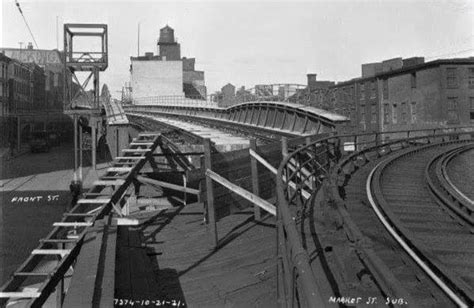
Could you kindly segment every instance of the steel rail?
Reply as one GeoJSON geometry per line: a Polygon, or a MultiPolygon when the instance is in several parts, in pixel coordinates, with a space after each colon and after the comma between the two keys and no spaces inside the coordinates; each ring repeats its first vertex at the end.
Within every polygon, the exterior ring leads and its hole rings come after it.
{"type": "MultiPolygon", "coordinates": [[[[414,152],[438,146],[442,144],[444,145],[447,143],[443,143],[439,144],[431,144],[403,153],[394,156],[377,164],[371,171],[366,182],[366,193],[372,208],[380,221],[391,235],[405,251],[417,264],[436,284],[448,297],[460,307],[467,308],[468,305],[461,296],[458,295],[445,281],[446,279],[451,280],[451,278],[438,274],[441,270],[432,264],[428,264],[420,251],[415,251],[413,243],[408,243],[407,235],[401,231],[401,226],[398,226],[393,220],[380,205],[380,200],[373,193],[374,189],[372,185],[380,185],[381,178],[380,177],[384,168],[396,160],[406,156],[414,152]]],[[[451,285],[456,284],[451,281],[451,285]]],[[[452,143],[459,142],[460,141],[455,141],[452,143]]]]}
{"type": "Polygon", "coordinates": [[[474,218],[471,216],[474,210],[474,202],[462,193],[452,182],[449,178],[446,171],[446,167],[450,160],[460,153],[474,148],[474,145],[467,145],[451,150],[446,153],[441,153],[433,158],[427,165],[425,169],[425,176],[430,190],[447,208],[455,213],[464,221],[468,223],[472,226],[474,223],[474,218]],[[432,167],[434,170],[434,177],[439,181],[439,185],[435,184],[430,174],[432,167]]]}
{"type": "MultiPolygon", "coordinates": [[[[447,166],[452,159],[457,155],[458,155],[463,152],[471,150],[474,148],[474,146],[467,146],[462,149],[460,149],[458,153],[454,153],[445,159],[442,164],[441,169],[443,177],[447,182],[452,189],[465,201],[466,201],[469,206],[469,209],[472,213],[474,209],[474,200],[472,200],[456,187],[449,176],[448,172],[447,171],[447,166]]],[[[471,221],[472,223],[472,218],[471,221]]]]}
{"type": "MultiPolygon", "coordinates": [[[[289,204],[295,198],[286,196],[289,183],[284,184],[284,178],[292,178],[288,173],[288,165],[291,159],[295,157],[299,153],[310,152],[311,147],[316,149],[319,144],[325,143],[328,150],[331,146],[334,151],[334,157],[327,157],[326,160],[329,168],[331,161],[337,162],[340,158],[340,147],[343,146],[343,142],[353,140],[356,151],[343,161],[352,161],[352,159],[362,157],[364,161],[367,161],[366,153],[376,150],[378,156],[382,155],[385,150],[379,151],[379,148],[393,150],[391,146],[403,148],[424,139],[430,144],[431,139],[459,138],[459,134],[466,134],[472,137],[473,126],[458,127],[441,129],[428,129],[397,131],[380,133],[371,133],[340,135],[318,138],[314,141],[305,143],[306,145],[298,147],[283,159],[278,169],[277,184],[278,208],[287,211],[289,204]],[[381,136],[394,136],[400,139],[392,139],[388,142],[380,142],[381,136]],[[357,151],[360,146],[375,144],[374,146],[357,151]],[[424,133],[415,137],[408,138],[412,133],[424,133]],[[370,137],[374,140],[366,140],[360,141],[360,137],[370,137]],[[406,134],[406,138],[400,137],[400,134],[406,134]],[[444,133],[447,131],[454,131],[454,133],[444,133]]],[[[359,247],[357,250],[359,257],[363,259],[368,267],[377,278],[381,278],[380,284],[387,290],[391,290],[395,294],[402,295],[406,298],[410,298],[405,289],[399,288],[396,284],[396,278],[388,270],[384,264],[369,248],[359,247]]],[[[345,222],[343,226],[349,238],[360,242],[364,238],[347,213],[342,207],[338,206],[337,209],[342,218],[345,222]]],[[[314,290],[315,281],[312,272],[308,275],[302,276],[302,289],[304,298],[310,302],[315,295],[314,290]]],[[[290,247],[290,252],[293,245],[301,244],[301,239],[298,234],[288,234],[288,240],[290,247]]],[[[305,263],[303,266],[307,269],[311,269],[307,255],[298,261],[305,263]]],[[[289,218],[294,225],[293,219],[289,212],[281,216],[285,222],[289,218]]],[[[297,292],[298,286],[292,285],[293,290],[289,292],[297,292]]],[[[295,269],[300,272],[302,264],[295,264],[301,266],[295,269]]],[[[336,187],[332,191],[338,195],[336,187]]],[[[287,305],[291,306],[294,304],[286,302],[287,305]]],[[[300,172],[297,169],[294,173],[300,172]]],[[[323,173],[328,174],[329,170],[323,173]]],[[[287,295],[288,290],[284,290],[287,295]]],[[[315,190],[320,189],[316,186],[315,190]]]]}

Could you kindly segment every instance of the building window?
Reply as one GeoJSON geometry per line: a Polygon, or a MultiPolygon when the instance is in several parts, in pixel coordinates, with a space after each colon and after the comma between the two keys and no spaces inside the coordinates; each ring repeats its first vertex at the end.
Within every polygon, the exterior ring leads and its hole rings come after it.
{"type": "Polygon", "coordinates": [[[365,123],[365,105],[360,105],[360,123],[365,123]]]}
{"type": "Polygon", "coordinates": [[[458,122],[459,119],[458,114],[458,106],[457,97],[448,97],[448,121],[451,122],[458,122]]]}
{"type": "Polygon", "coordinates": [[[393,124],[397,124],[397,104],[393,104],[392,107],[392,122],[393,124]]]}
{"type": "Polygon", "coordinates": [[[389,104],[384,104],[384,108],[383,112],[384,110],[383,122],[384,124],[388,124],[389,122],[389,104]]]}
{"type": "Polygon", "coordinates": [[[411,88],[416,88],[417,86],[416,72],[415,72],[411,74],[411,88]]]}
{"type": "Polygon", "coordinates": [[[388,83],[388,79],[384,79],[383,82],[383,99],[387,99],[389,98],[388,83]]]}
{"type": "Polygon", "coordinates": [[[470,122],[473,123],[474,123],[474,97],[470,97],[470,122]]]}
{"type": "Polygon", "coordinates": [[[371,93],[370,98],[372,99],[376,98],[376,83],[374,80],[371,84],[371,93]]]}
{"type": "Polygon", "coordinates": [[[416,102],[412,102],[410,106],[411,122],[412,123],[416,123],[417,119],[417,113],[416,106],[416,102]]]}
{"type": "Polygon", "coordinates": [[[360,85],[360,100],[365,100],[365,84],[363,83],[361,84],[360,85]]]}
{"type": "Polygon", "coordinates": [[[457,81],[457,69],[455,68],[447,68],[447,88],[455,88],[458,86],[457,81]]]}
{"type": "Polygon", "coordinates": [[[375,104],[372,104],[371,107],[371,123],[376,123],[377,121],[377,109],[375,104]]]}
{"type": "Polygon", "coordinates": [[[54,87],[58,87],[59,81],[59,74],[55,73],[53,75],[53,85],[54,87]]]}
{"type": "Polygon", "coordinates": [[[404,101],[401,105],[401,123],[407,123],[407,103],[405,102],[404,101]]]}
{"type": "Polygon", "coordinates": [[[470,88],[474,88],[474,68],[469,68],[468,71],[469,69],[468,82],[468,87],[470,88]]]}

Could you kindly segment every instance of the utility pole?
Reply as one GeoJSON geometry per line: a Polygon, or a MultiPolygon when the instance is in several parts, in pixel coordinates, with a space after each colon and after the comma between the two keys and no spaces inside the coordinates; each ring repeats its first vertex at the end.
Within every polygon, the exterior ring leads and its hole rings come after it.
{"type": "Polygon", "coordinates": [[[59,31],[58,20],[58,16],[56,16],[56,31],[57,47],[58,52],[59,50],[59,31]]]}
{"type": "Polygon", "coordinates": [[[140,21],[138,24],[138,29],[137,44],[137,57],[139,57],[140,53],[140,21]]]}

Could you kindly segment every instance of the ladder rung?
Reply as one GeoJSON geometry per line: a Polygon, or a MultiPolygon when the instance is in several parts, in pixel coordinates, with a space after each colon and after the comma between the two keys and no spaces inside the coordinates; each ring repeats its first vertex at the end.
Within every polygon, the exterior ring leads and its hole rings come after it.
{"type": "Polygon", "coordinates": [[[51,273],[45,272],[15,272],[14,275],[17,276],[47,276],[51,275],[51,273]]]}
{"type": "Polygon", "coordinates": [[[62,256],[70,253],[71,250],[69,249],[34,249],[31,253],[31,254],[36,255],[62,255],[62,256]]]}
{"type": "Polygon", "coordinates": [[[137,152],[148,152],[151,150],[149,149],[123,149],[122,152],[132,153],[137,152]]]}
{"type": "Polygon", "coordinates": [[[109,202],[110,200],[110,198],[105,198],[107,199],[81,199],[77,201],[77,204],[104,204],[109,202]]]}
{"type": "Polygon", "coordinates": [[[24,292],[0,292],[0,298],[38,298],[41,294],[40,292],[30,291],[26,291],[24,292]]]}
{"type": "Polygon", "coordinates": [[[132,167],[112,167],[107,169],[107,172],[128,172],[132,170],[132,167]]]}
{"type": "Polygon", "coordinates": [[[96,214],[88,213],[64,213],[63,216],[68,217],[92,217],[96,214]]]}
{"type": "Polygon", "coordinates": [[[134,145],[145,146],[150,146],[154,144],[155,143],[149,142],[131,142],[130,145],[134,145]]]}
{"type": "Polygon", "coordinates": [[[40,239],[40,242],[43,243],[64,243],[77,242],[77,239],[69,238],[65,239],[40,239]]]}
{"type": "Polygon", "coordinates": [[[157,136],[160,134],[154,133],[140,133],[139,136],[142,137],[146,137],[157,136]]]}
{"type": "Polygon", "coordinates": [[[79,235],[77,234],[69,234],[67,235],[68,239],[72,240],[76,241],[75,240],[79,239],[79,235]]]}
{"type": "Polygon", "coordinates": [[[100,180],[94,181],[93,185],[96,186],[120,186],[124,184],[126,182],[123,180],[118,179],[116,180],[100,180]]]}
{"type": "Polygon", "coordinates": [[[86,227],[94,225],[90,222],[55,222],[54,221],[53,226],[62,227],[86,227]]]}
{"type": "Polygon", "coordinates": [[[117,156],[116,158],[115,156],[115,160],[121,160],[125,159],[136,160],[146,159],[145,158],[144,156],[117,156]]]}

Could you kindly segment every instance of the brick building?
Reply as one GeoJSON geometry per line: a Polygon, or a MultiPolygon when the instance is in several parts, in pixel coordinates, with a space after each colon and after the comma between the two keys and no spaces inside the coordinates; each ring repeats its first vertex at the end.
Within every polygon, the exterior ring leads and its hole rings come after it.
{"type": "Polygon", "coordinates": [[[130,76],[130,86],[132,98],[135,104],[143,104],[158,103],[160,98],[165,102],[188,98],[200,98],[204,99],[206,96],[206,89],[204,77],[204,72],[195,70],[195,58],[181,58],[180,44],[175,39],[174,30],[167,25],[160,30],[160,35],[157,43],[158,55],[154,55],[153,52],[148,52],[143,56],[131,57],[130,76]]]}
{"type": "Polygon", "coordinates": [[[31,43],[27,49],[5,48],[0,48],[0,66],[2,74],[0,81],[1,88],[0,97],[0,108],[1,116],[0,123],[1,134],[0,147],[8,146],[9,141],[13,140],[19,150],[22,143],[28,140],[30,132],[34,130],[55,129],[65,132],[71,129],[71,120],[63,114],[63,96],[64,68],[61,59],[61,54],[56,50],[34,50],[31,43]]]}
{"type": "Polygon", "coordinates": [[[362,77],[315,89],[307,88],[304,96],[298,97],[297,102],[311,105],[336,112],[349,117],[351,121],[341,126],[341,132],[345,133],[366,132],[380,132],[396,130],[420,129],[474,124],[474,58],[446,59],[424,62],[424,58],[415,57],[406,59],[398,58],[388,60],[378,63],[362,64],[362,77]]]}

